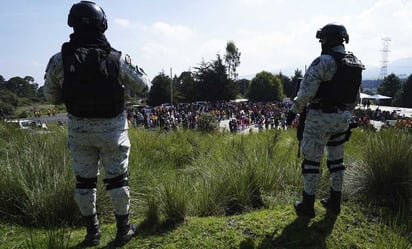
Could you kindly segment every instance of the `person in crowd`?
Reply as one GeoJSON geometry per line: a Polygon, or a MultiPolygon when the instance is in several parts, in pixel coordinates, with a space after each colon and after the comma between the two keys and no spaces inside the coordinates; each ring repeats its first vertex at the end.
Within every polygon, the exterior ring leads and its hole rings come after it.
{"type": "Polygon", "coordinates": [[[71,6],[68,18],[68,26],[73,28],[73,32],[70,36],[70,40],[62,45],[61,51],[51,57],[46,69],[45,80],[45,94],[49,102],[56,104],[64,103],[68,113],[68,146],[73,162],[73,168],[76,179],[75,192],[74,196],[82,215],[87,232],[85,239],[81,242],[81,246],[97,246],[100,242],[101,233],[96,208],[96,188],[99,172],[99,161],[105,171],[105,177],[103,181],[109,194],[116,220],[117,232],[114,241],[115,245],[124,245],[136,235],[137,225],[129,223],[130,205],[130,191],[128,183],[128,163],[130,148],[128,133],[127,114],[125,110],[125,98],[126,90],[139,93],[150,84],[148,79],[143,70],[131,64],[129,57],[112,48],[105,35],[108,26],[105,11],[92,1],[82,1],[71,6]]]}

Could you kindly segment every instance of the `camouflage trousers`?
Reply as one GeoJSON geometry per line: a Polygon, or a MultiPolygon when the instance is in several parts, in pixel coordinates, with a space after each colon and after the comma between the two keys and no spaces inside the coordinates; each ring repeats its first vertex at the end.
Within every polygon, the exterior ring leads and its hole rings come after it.
{"type": "Polygon", "coordinates": [[[335,191],[342,191],[344,172],[345,167],[343,162],[344,152],[344,143],[339,143],[345,139],[346,131],[348,130],[351,117],[351,113],[348,111],[343,111],[336,113],[323,113],[321,110],[309,109],[307,114],[303,136],[301,143],[301,150],[304,156],[304,159],[302,163],[302,171],[304,183],[304,191],[311,196],[316,194],[317,185],[320,177],[320,164],[326,147],[327,164],[330,174],[331,188],[335,191]]]}
{"type": "Polygon", "coordinates": [[[104,169],[105,177],[105,181],[115,179],[114,188],[107,188],[109,193],[110,199],[116,215],[124,215],[129,213],[130,203],[130,191],[127,182],[127,178],[128,162],[130,150],[130,143],[127,130],[116,130],[109,132],[87,132],[77,133],[69,130],[68,143],[69,151],[73,160],[73,168],[76,178],[75,199],[83,216],[88,216],[96,213],[96,196],[97,192],[96,188],[97,178],[99,174],[99,163],[104,169]]]}

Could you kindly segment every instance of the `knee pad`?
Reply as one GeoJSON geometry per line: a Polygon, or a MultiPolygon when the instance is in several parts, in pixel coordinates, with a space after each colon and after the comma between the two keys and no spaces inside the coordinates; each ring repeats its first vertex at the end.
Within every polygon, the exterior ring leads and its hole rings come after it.
{"type": "Polygon", "coordinates": [[[305,159],[304,159],[302,163],[302,174],[319,174],[320,172],[320,162],[313,161],[305,159]]]}
{"type": "Polygon", "coordinates": [[[343,163],[343,157],[342,159],[334,160],[335,161],[327,160],[327,166],[330,172],[331,173],[332,173],[345,170],[345,167],[343,163]]]}
{"type": "Polygon", "coordinates": [[[78,176],[76,176],[76,189],[91,189],[96,188],[97,184],[97,177],[91,178],[85,178],[78,176]]]}
{"type": "Polygon", "coordinates": [[[103,181],[106,185],[106,190],[110,190],[123,187],[127,187],[128,185],[128,176],[126,171],[125,173],[119,176],[113,178],[105,179],[103,181]]]}

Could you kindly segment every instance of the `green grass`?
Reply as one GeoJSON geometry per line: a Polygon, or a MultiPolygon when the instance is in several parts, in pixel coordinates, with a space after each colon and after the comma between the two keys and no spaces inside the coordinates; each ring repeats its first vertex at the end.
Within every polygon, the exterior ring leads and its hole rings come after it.
{"type": "MultiPolygon", "coordinates": [[[[123,248],[357,248],[411,248],[412,222],[410,200],[412,185],[407,179],[412,179],[412,169],[409,165],[411,153],[409,136],[399,132],[377,133],[355,130],[351,140],[346,146],[347,174],[342,212],[336,221],[324,218],[325,213],[320,204],[316,203],[317,215],[311,222],[296,219],[292,204],[299,199],[302,187],[301,158],[296,158],[297,148],[294,131],[271,131],[242,135],[234,135],[227,133],[203,133],[182,130],[168,133],[133,128],[130,132],[132,147],[129,165],[129,183],[131,187],[131,219],[142,227],[139,235],[123,248]],[[394,193],[402,193],[389,203],[375,201],[386,198],[386,191],[374,191],[381,184],[392,184],[394,179],[406,179],[404,183],[388,185],[394,193]],[[374,167],[377,163],[391,167],[374,167]],[[387,169],[397,166],[400,171],[387,169]]],[[[0,125],[0,222],[0,248],[71,248],[83,239],[85,232],[80,226],[78,209],[73,199],[74,179],[66,143],[66,131],[56,126],[47,134],[34,134],[0,125]]],[[[97,206],[102,227],[103,236],[100,248],[104,248],[114,238],[116,231],[112,209],[102,182],[104,172],[98,180],[97,206]]],[[[318,199],[329,191],[328,173],[323,164],[318,199]]]]}
{"type": "MultiPolygon", "coordinates": [[[[177,226],[166,228],[162,232],[154,233],[148,230],[141,231],[138,236],[122,248],[174,248],[178,249],[187,248],[239,248],[244,249],[297,248],[325,248],[334,249],[373,248],[406,249],[410,248],[410,243],[407,239],[405,230],[392,224],[385,225],[379,216],[371,216],[355,203],[347,203],[343,207],[342,214],[335,220],[326,216],[320,205],[316,204],[318,214],[316,218],[310,221],[296,218],[292,205],[275,205],[269,208],[232,216],[196,217],[187,217],[184,222],[177,226]]],[[[18,226],[9,226],[2,224],[0,228],[2,244],[0,248],[71,248],[81,241],[85,231],[77,229],[44,230],[36,229],[29,229],[18,226]],[[54,241],[49,238],[56,238],[61,240],[54,241]],[[49,244],[60,247],[49,247],[49,244]]],[[[95,248],[105,248],[115,236],[115,228],[113,224],[103,224],[102,229],[103,236],[101,246],[95,248]]]]}

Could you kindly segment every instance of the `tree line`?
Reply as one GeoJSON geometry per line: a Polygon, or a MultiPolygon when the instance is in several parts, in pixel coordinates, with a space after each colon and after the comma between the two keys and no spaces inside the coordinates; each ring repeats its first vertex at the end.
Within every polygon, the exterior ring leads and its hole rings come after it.
{"type": "Polygon", "coordinates": [[[165,103],[191,103],[197,101],[211,101],[230,100],[242,98],[246,98],[255,102],[281,101],[286,97],[292,98],[296,91],[297,84],[302,76],[302,72],[297,69],[292,77],[285,76],[281,73],[275,74],[265,71],[258,72],[253,79],[238,79],[237,67],[240,65],[240,53],[233,41],[229,41],[226,45],[225,55],[217,54],[215,59],[208,62],[203,61],[191,71],[182,72],[179,76],[166,75],[163,71],[153,78],[151,88],[147,96],[147,105],[156,106],[165,103]]]}
{"type": "Polygon", "coordinates": [[[0,77],[0,111],[2,115],[13,115],[17,107],[22,106],[32,105],[38,103],[42,103],[47,102],[43,93],[43,86],[39,88],[39,84],[35,83],[34,78],[30,76],[26,76],[23,78],[17,76],[13,77],[6,81],[1,74],[0,77]]]}
{"type": "MultiPolygon", "coordinates": [[[[289,77],[281,73],[276,74],[266,71],[258,72],[251,80],[238,78],[237,68],[240,64],[241,53],[233,41],[227,41],[224,55],[217,54],[215,59],[208,62],[202,61],[193,70],[182,72],[179,76],[166,75],[163,71],[153,78],[150,89],[145,89],[143,93],[133,96],[144,99],[147,105],[156,106],[165,103],[170,103],[175,105],[179,103],[191,103],[197,101],[210,101],[231,100],[241,98],[246,98],[253,102],[282,101],[285,97],[292,98],[296,95],[296,88],[303,75],[301,70],[296,69],[293,76],[289,77]]],[[[4,115],[13,115],[18,106],[46,103],[43,91],[44,85],[40,87],[31,76],[15,77],[6,80],[0,74],[0,109],[4,115]]],[[[412,73],[406,80],[402,80],[393,73],[384,78],[377,89],[377,93],[392,97],[388,105],[412,108],[412,73]]]]}

